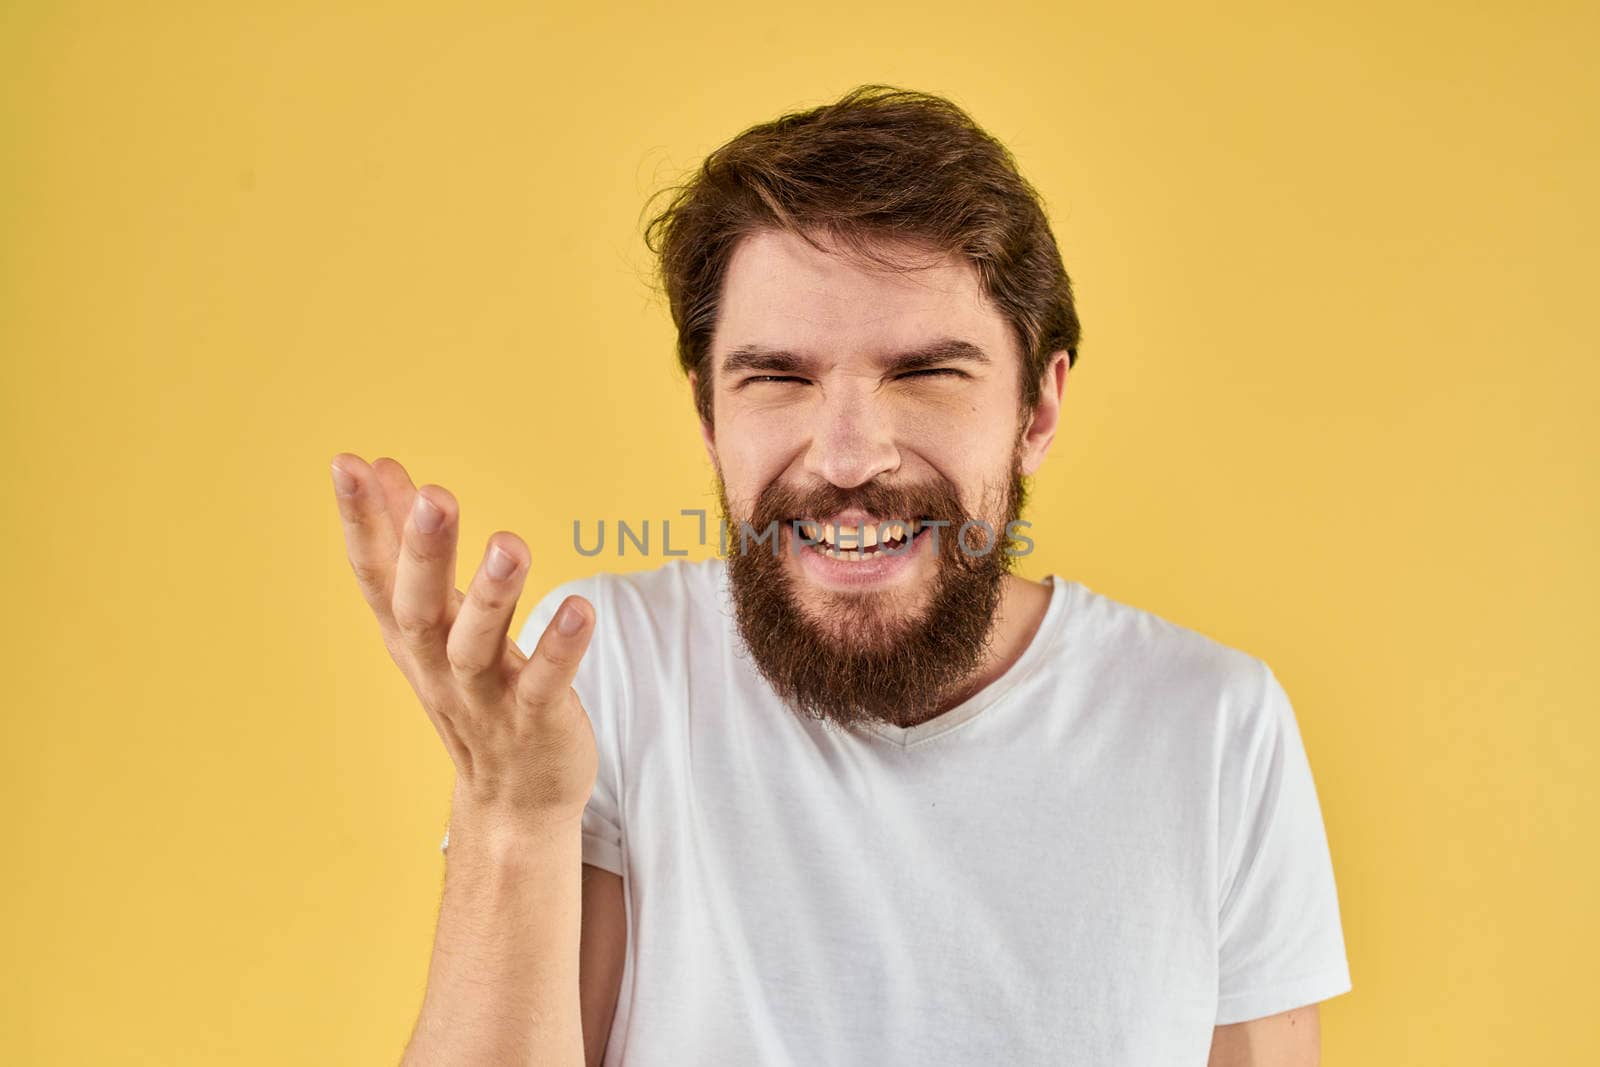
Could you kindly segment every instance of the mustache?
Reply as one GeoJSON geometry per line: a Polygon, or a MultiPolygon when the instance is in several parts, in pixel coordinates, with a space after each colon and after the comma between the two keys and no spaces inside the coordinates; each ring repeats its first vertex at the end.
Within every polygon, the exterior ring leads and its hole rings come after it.
{"type": "Polygon", "coordinates": [[[830,484],[809,488],[773,483],[760,493],[754,505],[752,522],[762,527],[771,522],[825,517],[847,511],[858,510],[882,520],[942,519],[956,521],[967,517],[953,484],[943,480],[912,485],[894,485],[870,483],[847,489],[830,484]]]}

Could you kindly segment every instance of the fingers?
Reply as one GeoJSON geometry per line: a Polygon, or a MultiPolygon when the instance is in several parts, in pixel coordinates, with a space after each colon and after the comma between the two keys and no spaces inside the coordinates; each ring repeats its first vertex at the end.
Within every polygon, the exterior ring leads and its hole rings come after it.
{"type": "Polygon", "coordinates": [[[336,498],[342,521],[348,556],[364,596],[384,627],[392,626],[390,601],[400,540],[390,521],[383,487],[377,475],[361,458],[348,452],[334,456],[331,466],[336,498]]]}
{"type": "Polygon", "coordinates": [[[445,641],[449,626],[454,582],[458,511],[454,496],[440,486],[429,485],[419,489],[405,523],[394,578],[393,615],[408,651],[419,666],[432,671],[448,669],[445,641]]]}
{"type": "Polygon", "coordinates": [[[529,553],[525,545],[513,534],[501,531],[490,538],[484,556],[449,629],[446,650],[450,666],[473,702],[481,706],[502,700],[511,678],[511,670],[524,659],[508,640],[508,629],[526,578],[529,553]]]}
{"type": "MultiPolygon", "coordinates": [[[[391,457],[381,457],[373,461],[372,467],[382,485],[397,545],[401,540],[406,522],[414,505],[417,489],[403,465],[391,457]]],[[[463,593],[452,585],[447,613],[447,626],[454,618],[456,612],[463,600],[463,593]]]]}
{"type": "Polygon", "coordinates": [[[528,660],[518,672],[515,690],[519,703],[534,712],[552,711],[564,701],[593,633],[594,609],[584,597],[573,595],[564,600],[543,633],[528,660]]]}
{"type": "Polygon", "coordinates": [[[383,488],[397,544],[400,539],[417,491],[408,473],[401,463],[389,457],[380,457],[372,462],[372,467],[383,488]]]}

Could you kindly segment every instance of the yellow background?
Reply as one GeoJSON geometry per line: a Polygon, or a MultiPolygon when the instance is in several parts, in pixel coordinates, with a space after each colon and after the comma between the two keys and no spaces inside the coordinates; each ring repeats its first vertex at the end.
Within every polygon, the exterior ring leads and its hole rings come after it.
{"type": "Polygon", "coordinates": [[[386,656],[344,559],[326,463],[336,451],[394,455],[464,503],[463,582],[493,529],[517,530],[534,548],[533,586],[659,560],[581,558],[570,547],[571,519],[659,519],[715,500],[640,230],[645,199],[740,129],[873,80],[948,94],[1009,145],[1048,203],[1079,298],[1086,336],[1056,448],[1035,487],[1033,576],[1056,571],[1263,657],[1285,681],[1311,753],[1336,864],[1355,990],[1324,1007],[1326,1062],[1359,1065],[1584,1063],[1597,1047],[1596,631],[1596,191],[1600,186],[1594,7],[1576,4],[985,4],[628,5],[11,4],[0,15],[0,441],[4,446],[4,943],[0,947],[0,1061],[31,1064],[392,1063],[409,1032],[426,971],[451,773],[443,748],[386,656]]]}

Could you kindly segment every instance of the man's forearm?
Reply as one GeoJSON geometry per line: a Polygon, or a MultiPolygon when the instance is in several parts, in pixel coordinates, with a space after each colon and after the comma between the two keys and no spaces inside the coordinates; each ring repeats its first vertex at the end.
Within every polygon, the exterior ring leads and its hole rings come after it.
{"type": "Polygon", "coordinates": [[[453,818],[449,836],[445,882],[423,1006],[402,1062],[405,1067],[462,1064],[542,1064],[582,1066],[584,1060],[578,974],[581,915],[581,833],[577,821],[537,830],[509,827],[458,813],[453,818]]]}

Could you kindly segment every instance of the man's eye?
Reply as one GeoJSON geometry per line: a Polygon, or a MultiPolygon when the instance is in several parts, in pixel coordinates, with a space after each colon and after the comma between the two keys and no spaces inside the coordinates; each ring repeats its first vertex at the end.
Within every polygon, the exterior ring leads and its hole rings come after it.
{"type": "Polygon", "coordinates": [[[744,379],[744,384],[749,384],[775,382],[804,382],[803,378],[793,376],[771,375],[756,375],[744,379]]]}
{"type": "Polygon", "coordinates": [[[953,378],[963,378],[967,377],[966,373],[954,368],[944,367],[946,368],[928,368],[903,373],[900,378],[911,378],[947,376],[953,378]]]}

